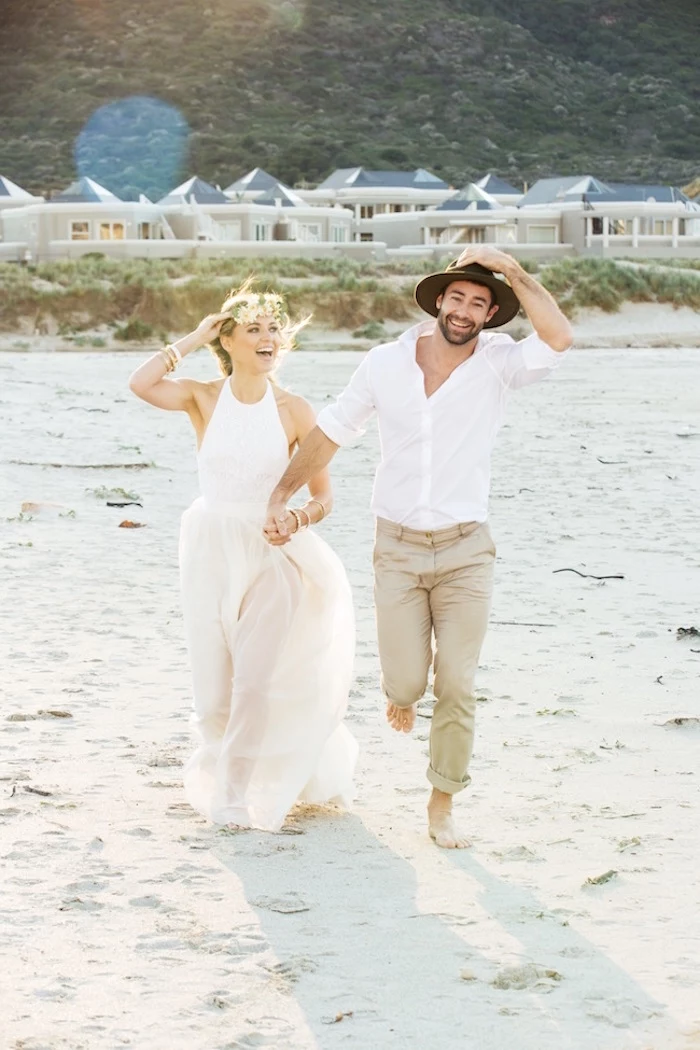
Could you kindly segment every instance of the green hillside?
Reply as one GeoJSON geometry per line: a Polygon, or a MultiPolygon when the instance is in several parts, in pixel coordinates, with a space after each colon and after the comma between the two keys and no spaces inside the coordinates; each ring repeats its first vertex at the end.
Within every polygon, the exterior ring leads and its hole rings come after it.
{"type": "Polygon", "coordinates": [[[104,130],[82,145],[83,170],[122,195],[159,195],[190,173],[224,185],[257,164],[290,183],[319,180],[336,166],[431,168],[456,186],[490,169],[517,182],[555,173],[593,172],[605,178],[686,182],[700,171],[700,90],[696,49],[700,33],[700,5],[681,0],[460,0],[283,0],[18,0],[3,0],[0,33],[0,171],[29,189],[42,193],[63,186],[75,176],[74,144],[85,123],[100,106],[134,95],[152,96],[176,108],[191,130],[185,157],[178,159],[176,140],[146,115],[125,139],[104,130]]]}

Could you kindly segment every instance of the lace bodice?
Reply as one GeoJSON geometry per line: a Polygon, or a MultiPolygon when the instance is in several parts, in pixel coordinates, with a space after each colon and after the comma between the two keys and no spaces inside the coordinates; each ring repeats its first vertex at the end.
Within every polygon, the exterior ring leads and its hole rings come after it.
{"type": "Polygon", "coordinates": [[[223,385],[198,454],[198,469],[201,496],[208,505],[266,503],[274,487],[289,464],[288,440],[280,419],[272,385],[268,384],[264,398],[253,404],[240,403],[234,396],[228,378],[223,385]]]}

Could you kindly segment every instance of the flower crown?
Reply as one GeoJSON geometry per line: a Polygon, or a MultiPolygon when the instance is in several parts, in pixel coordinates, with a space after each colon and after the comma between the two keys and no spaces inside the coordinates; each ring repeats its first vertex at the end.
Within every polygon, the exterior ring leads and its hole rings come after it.
{"type": "Polygon", "coordinates": [[[260,316],[272,317],[278,321],[282,327],[286,321],[284,300],[280,295],[273,293],[248,293],[240,300],[232,305],[230,309],[230,314],[236,325],[246,325],[254,323],[260,316]]]}

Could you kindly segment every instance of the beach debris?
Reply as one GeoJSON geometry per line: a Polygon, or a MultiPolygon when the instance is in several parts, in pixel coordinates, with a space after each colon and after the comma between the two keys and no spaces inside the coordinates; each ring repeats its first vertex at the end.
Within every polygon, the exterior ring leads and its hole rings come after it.
{"type": "Polygon", "coordinates": [[[524,990],[535,987],[544,988],[553,988],[555,984],[563,980],[563,976],[558,971],[532,963],[512,967],[502,968],[490,983],[494,987],[501,990],[524,990]]]}
{"type": "Polygon", "coordinates": [[[67,410],[81,410],[94,413],[95,412],[106,414],[110,411],[107,409],[96,407],[90,407],[77,405],[67,406],[67,410]]]}
{"type": "Polygon", "coordinates": [[[123,508],[127,506],[132,506],[132,505],[141,507],[144,505],[140,502],[135,500],[111,500],[113,501],[107,500],[105,505],[109,507],[114,507],[123,508]]]}
{"type": "Polygon", "coordinates": [[[121,500],[131,502],[137,502],[141,500],[141,496],[133,491],[127,490],[121,487],[111,487],[102,485],[95,488],[89,488],[85,490],[86,494],[94,496],[97,500],[121,500]]]}
{"type": "Polygon", "coordinates": [[[627,850],[641,845],[641,839],[637,836],[632,836],[634,837],[619,840],[617,847],[617,852],[624,852],[627,850]]]}
{"type": "Polygon", "coordinates": [[[627,746],[617,739],[613,745],[608,744],[605,742],[601,743],[598,748],[610,751],[623,749],[627,746]]]}
{"type": "Polygon", "coordinates": [[[700,630],[694,626],[682,627],[677,628],[676,635],[677,639],[679,640],[686,637],[696,638],[700,638],[700,630]]]}
{"type": "Polygon", "coordinates": [[[282,825],[280,832],[282,834],[296,836],[305,834],[304,829],[293,823],[289,822],[282,825]]]}
{"type": "Polygon", "coordinates": [[[475,981],[478,979],[474,972],[468,968],[463,968],[459,974],[460,979],[468,982],[475,981]]]}
{"type": "Polygon", "coordinates": [[[583,578],[588,578],[597,580],[620,579],[625,579],[624,575],[620,574],[608,575],[596,575],[583,573],[574,568],[560,568],[562,569],[553,570],[553,574],[564,572],[572,572],[583,578]]]}
{"type": "Polygon", "coordinates": [[[33,794],[44,797],[51,797],[53,794],[53,792],[46,790],[24,785],[23,790],[28,793],[33,794]]]}
{"type": "Polygon", "coordinates": [[[612,461],[606,460],[601,457],[596,457],[598,462],[604,465],[623,465],[628,461],[612,461]]]}
{"type": "Polygon", "coordinates": [[[585,880],[584,886],[598,886],[609,882],[617,876],[618,872],[613,869],[611,869],[598,876],[590,877],[585,880]]]}
{"type": "Polygon", "coordinates": [[[70,509],[64,505],[50,502],[26,501],[21,504],[20,513],[25,514],[34,515],[47,512],[57,514],[60,516],[66,516],[70,509]]]}
{"type": "Polygon", "coordinates": [[[679,716],[670,719],[663,723],[663,726],[668,727],[682,727],[688,725],[700,725],[700,718],[692,716],[679,716]]]}
{"type": "Polygon", "coordinates": [[[6,721],[19,722],[48,718],[69,719],[74,716],[69,712],[58,710],[49,710],[41,709],[34,713],[14,713],[6,717],[6,721]]]}
{"type": "Polygon", "coordinates": [[[146,527],[146,524],[126,519],[120,522],[118,527],[121,528],[136,529],[146,527]]]}
{"type": "Polygon", "coordinates": [[[284,961],[264,965],[265,970],[274,977],[280,979],[281,983],[288,984],[293,984],[299,981],[304,973],[314,973],[317,969],[317,964],[311,957],[304,955],[295,955],[284,961]]]}
{"type": "Polygon", "coordinates": [[[163,751],[152,756],[146,763],[148,767],[155,768],[180,767],[183,763],[181,758],[173,752],[163,751]]]}
{"type": "Polygon", "coordinates": [[[322,1023],[330,1025],[340,1023],[345,1019],[353,1016],[353,1010],[338,1012],[334,1017],[330,1018],[326,1018],[322,1019],[322,1023]]]}
{"type": "Polygon", "coordinates": [[[552,709],[544,708],[536,711],[537,716],[572,716],[577,717],[577,713],[574,709],[568,708],[562,708],[552,709]]]}

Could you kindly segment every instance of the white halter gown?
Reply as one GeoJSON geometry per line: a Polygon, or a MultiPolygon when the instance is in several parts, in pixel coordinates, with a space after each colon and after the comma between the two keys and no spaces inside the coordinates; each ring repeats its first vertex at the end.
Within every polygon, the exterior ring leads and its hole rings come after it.
{"type": "Polygon", "coordinates": [[[354,619],[351,593],[342,562],[313,529],[304,530],[283,547],[270,547],[262,535],[267,498],[289,463],[288,444],[271,384],[260,402],[245,405],[236,399],[226,379],[197,457],[201,495],[183,515],[180,544],[180,570],[185,628],[193,676],[195,723],[202,741],[184,769],[185,794],[193,807],[216,823],[278,831],[294,801],[350,803],[357,744],[342,721],[346,711],[354,654],[354,619]]]}

